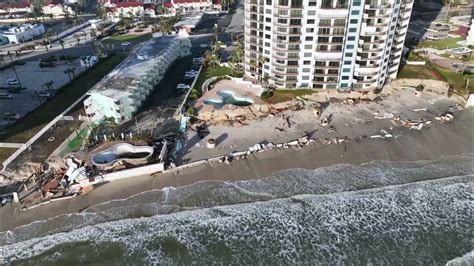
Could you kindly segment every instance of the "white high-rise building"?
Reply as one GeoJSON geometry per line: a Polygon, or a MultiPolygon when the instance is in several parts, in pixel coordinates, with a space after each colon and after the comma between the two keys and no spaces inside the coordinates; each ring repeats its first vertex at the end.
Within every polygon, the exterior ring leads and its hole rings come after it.
{"type": "Polygon", "coordinates": [[[396,78],[414,0],[245,0],[245,75],[257,79],[268,77],[270,82],[280,88],[361,89],[377,88],[383,86],[387,80],[396,78]]]}

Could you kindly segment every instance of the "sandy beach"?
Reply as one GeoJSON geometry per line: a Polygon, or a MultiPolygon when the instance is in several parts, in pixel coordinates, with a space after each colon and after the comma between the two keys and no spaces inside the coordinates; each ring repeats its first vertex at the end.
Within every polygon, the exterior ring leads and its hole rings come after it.
{"type": "Polygon", "coordinates": [[[457,113],[454,121],[442,124],[436,122],[429,128],[420,131],[401,128],[399,137],[385,140],[379,139],[362,139],[358,141],[353,141],[345,145],[327,145],[317,144],[304,147],[298,150],[292,149],[277,149],[254,154],[249,156],[247,160],[241,160],[228,164],[214,164],[213,167],[203,165],[153,176],[142,176],[102,185],[86,195],[67,200],[58,201],[25,211],[20,210],[11,205],[0,208],[0,231],[4,231],[39,220],[44,220],[63,214],[79,212],[91,206],[116,199],[123,199],[145,191],[167,187],[177,187],[189,185],[204,180],[244,180],[264,178],[280,170],[291,168],[315,169],[321,167],[337,164],[360,164],[376,160],[399,161],[410,161],[435,159],[445,155],[453,155],[474,152],[474,138],[473,134],[474,122],[474,110],[467,109],[457,113]]]}

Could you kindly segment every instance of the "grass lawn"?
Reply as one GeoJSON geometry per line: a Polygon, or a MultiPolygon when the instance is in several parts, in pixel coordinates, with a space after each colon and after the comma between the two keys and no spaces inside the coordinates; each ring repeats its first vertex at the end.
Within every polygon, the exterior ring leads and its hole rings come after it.
{"type": "Polygon", "coordinates": [[[432,64],[427,63],[426,65],[407,65],[403,66],[402,70],[399,72],[397,78],[402,79],[400,78],[415,79],[430,79],[445,80],[445,79],[438,70],[431,65],[432,64]]]}
{"type": "Polygon", "coordinates": [[[152,34],[123,34],[125,35],[120,35],[112,36],[108,38],[103,40],[102,43],[106,43],[121,42],[125,41],[138,42],[143,42],[148,40],[152,38],[152,34]]]}
{"type": "Polygon", "coordinates": [[[188,100],[193,100],[197,99],[202,96],[202,86],[204,82],[208,79],[212,77],[228,75],[232,75],[232,72],[230,68],[226,67],[221,67],[219,66],[215,68],[210,67],[206,68],[203,67],[199,76],[191,92],[189,97],[190,99],[188,100]]]}
{"type": "Polygon", "coordinates": [[[437,67],[433,65],[429,61],[425,66],[421,66],[405,65],[399,73],[397,78],[418,79],[433,79],[442,80],[447,82],[452,85],[454,89],[458,94],[463,95],[467,94],[469,92],[474,92],[474,76],[468,89],[465,88],[465,82],[466,75],[458,74],[454,72],[437,67]]]}
{"type": "Polygon", "coordinates": [[[296,97],[315,93],[316,92],[310,89],[290,89],[288,90],[276,90],[274,91],[272,96],[266,96],[262,95],[262,99],[269,103],[276,103],[288,101],[296,97]]]}
{"type": "Polygon", "coordinates": [[[8,157],[14,153],[17,149],[13,148],[0,148],[0,164],[4,162],[8,157]]]}
{"type": "Polygon", "coordinates": [[[473,93],[474,91],[474,75],[473,75],[470,83],[468,88],[466,88],[466,81],[467,75],[457,74],[457,73],[442,69],[438,69],[440,73],[444,76],[448,83],[453,86],[454,90],[459,94],[463,96],[469,93],[473,93]]]}
{"type": "Polygon", "coordinates": [[[88,129],[84,128],[70,141],[66,147],[61,153],[62,154],[66,154],[70,152],[77,151],[79,150],[82,144],[87,137],[88,135],[88,129]]]}
{"type": "Polygon", "coordinates": [[[5,134],[0,136],[0,141],[13,142],[25,142],[28,140],[50,121],[62,112],[90,89],[94,85],[98,82],[127,56],[119,53],[118,55],[114,55],[102,61],[92,68],[80,74],[71,82],[63,86],[58,94],[22,118],[12,125],[7,128],[7,132],[5,134]]]}
{"type": "Polygon", "coordinates": [[[441,50],[449,48],[453,48],[460,47],[457,43],[457,42],[465,39],[461,37],[458,38],[449,38],[441,40],[427,40],[420,42],[417,46],[417,48],[427,48],[431,47],[436,49],[441,50]]]}

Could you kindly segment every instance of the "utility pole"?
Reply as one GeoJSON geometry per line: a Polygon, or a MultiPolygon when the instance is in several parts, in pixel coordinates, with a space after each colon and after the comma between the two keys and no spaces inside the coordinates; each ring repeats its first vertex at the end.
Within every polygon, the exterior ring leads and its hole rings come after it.
{"type": "Polygon", "coordinates": [[[12,64],[12,68],[15,74],[16,78],[16,79],[18,82],[20,86],[21,89],[22,87],[22,85],[19,78],[15,68],[15,64],[12,64]]]}

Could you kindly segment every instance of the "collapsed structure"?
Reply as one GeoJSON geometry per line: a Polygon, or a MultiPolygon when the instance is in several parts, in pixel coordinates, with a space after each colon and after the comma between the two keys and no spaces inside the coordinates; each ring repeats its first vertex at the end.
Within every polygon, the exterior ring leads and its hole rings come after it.
{"type": "Polygon", "coordinates": [[[161,81],[169,67],[177,59],[189,55],[191,46],[188,33],[181,31],[177,34],[157,37],[147,42],[135,53],[131,54],[119,65],[91,89],[88,93],[90,95],[84,102],[85,110],[86,114],[91,121],[97,123],[106,118],[113,118],[117,124],[132,119],[132,115],[143,102],[157,84],[161,81]]]}

